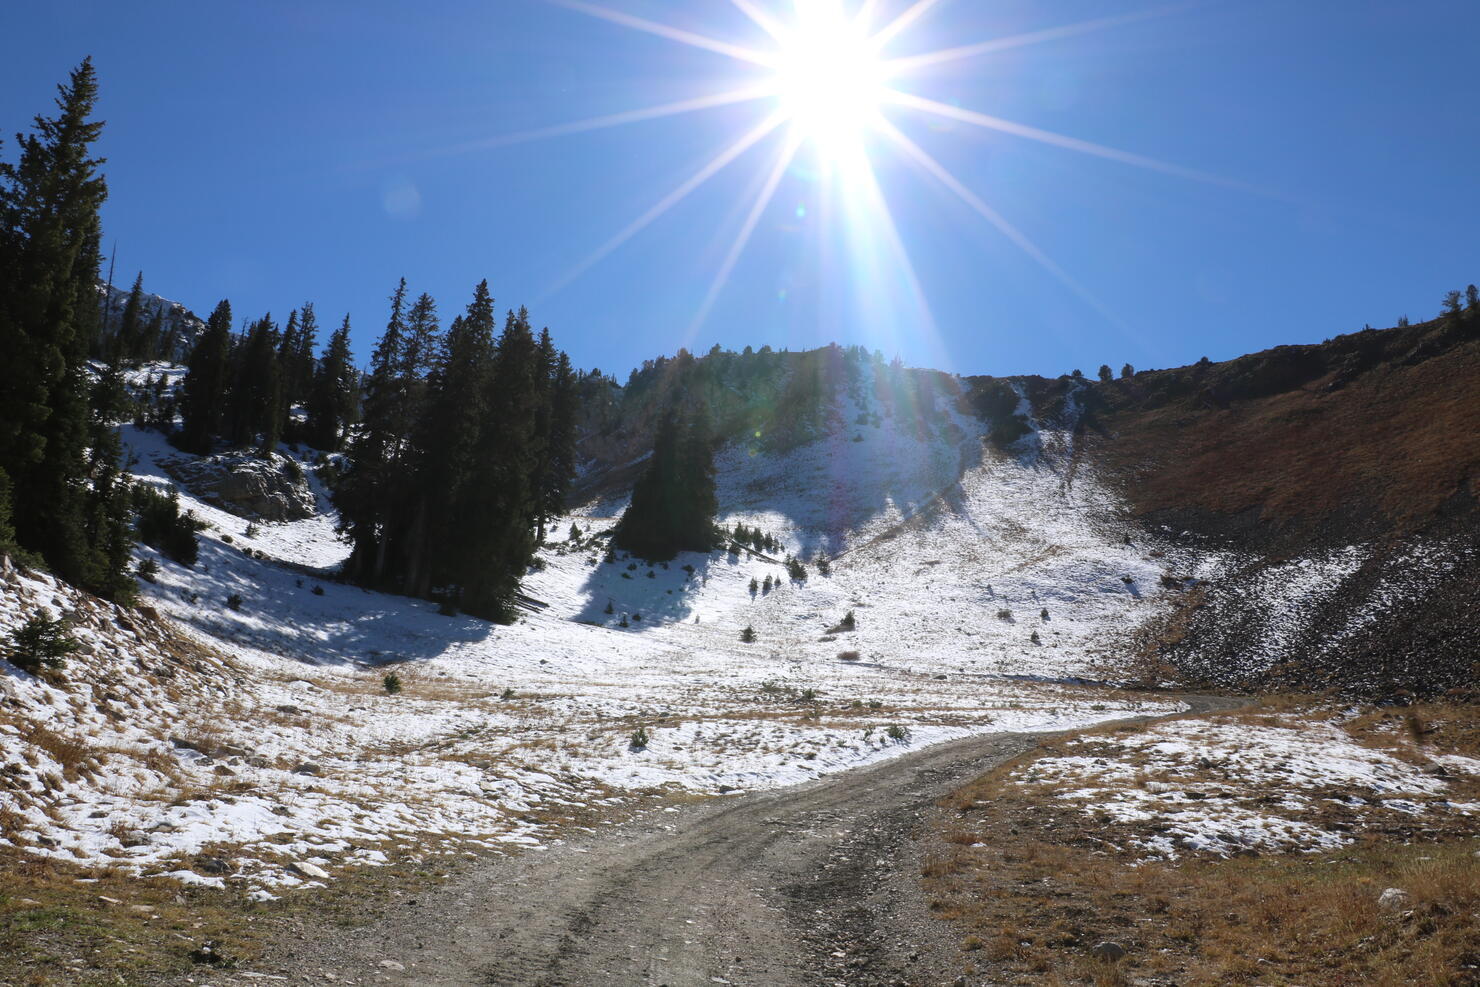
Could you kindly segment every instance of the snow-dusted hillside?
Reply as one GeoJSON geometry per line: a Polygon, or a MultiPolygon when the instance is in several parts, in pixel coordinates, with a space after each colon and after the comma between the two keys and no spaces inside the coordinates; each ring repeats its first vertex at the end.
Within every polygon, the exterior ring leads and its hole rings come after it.
{"type": "MultiPolygon", "coordinates": [[[[604,564],[605,545],[589,536],[610,526],[619,504],[594,504],[563,521],[524,588],[540,605],[511,628],[439,614],[433,604],[363,591],[331,580],[344,553],[324,489],[315,483],[321,513],[304,521],[254,524],[182,494],[185,505],[208,523],[198,565],[187,570],[151,552],[161,571],[143,593],[165,625],[91,602],[43,577],[11,573],[3,599],[7,630],[39,606],[79,614],[86,651],[50,684],[5,667],[0,727],[10,738],[0,772],[0,839],[31,852],[214,883],[233,878],[266,889],[313,882],[314,869],[376,863],[387,843],[445,849],[467,842],[532,845],[558,837],[557,824],[573,805],[597,805],[615,812],[637,793],[666,786],[712,794],[796,783],[975,731],[1056,728],[1178,707],[1070,681],[1115,676],[1113,648],[1177,593],[1158,584],[1164,571],[1194,576],[1204,562],[1185,549],[1127,541],[1115,501],[1082,466],[1068,482],[1069,434],[1052,421],[1010,453],[992,452],[977,422],[944,405],[920,421],[854,424],[868,408],[838,407],[829,437],[775,457],[732,446],[719,457],[722,522],[760,526],[800,557],[830,556],[832,573],[793,581],[778,560],[716,552],[653,566],[627,558],[604,564]],[[404,691],[388,696],[381,680],[393,671],[404,691]],[[830,631],[851,609],[857,630],[830,631]],[[572,522],[585,529],[580,540],[563,540],[572,522]],[[751,593],[769,575],[777,589],[751,593]]],[[[175,451],[156,433],[125,429],[137,476],[164,486],[175,451]]]]}

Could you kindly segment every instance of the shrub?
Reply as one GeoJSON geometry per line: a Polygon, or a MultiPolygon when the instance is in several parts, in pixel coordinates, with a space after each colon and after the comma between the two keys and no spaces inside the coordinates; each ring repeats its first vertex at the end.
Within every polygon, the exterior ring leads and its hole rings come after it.
{"type": "Polygon", "coordinates": [[[905,743],[909,741],[911,734],[907,727],[897,724],[892,724],[886,728],[886,735],[892,740],[899,743],[905,743]]]}
{"type": "Polygon", "coordinates": [[[10,634],[10,645],[6,653],[6,659],[19,668],[33,674],[45,669],[60,669],[64,664],[66,658],[79,648],[78,642],[67,633],[68,623],[64,617],[52,618],[47,610],[43,608],[10,634]]]}
{"type": "Polygon", "coordinates": [[[509,700],[515,698],[515,691],[511,688],[506,688],[500,695],[500,699],[505,700],[509,700]]]}
{"type": "MultiPolygon", "coordinates": [[[[192,513],[180,513],[178,494],[173,488],[167,495],[149,485],[140,483],[131,487],[130,496],[136,515],[136,529],[140,541],[155,548],[177,563],[186,566],[193,566],[198,558],[198,545],[196,535],[204,526],[192,513]]],[[[231,542],[229,534],[222,541],[231,542]]]]}
{"type": "Polygon", "coordinates": [[[626,615],[623,615],[619,621],[618,626],[622,628],[626,628],[630,627],[630,623],[626,615]]]}
{"type": "Polygon", "coordinates": [[[744,643],[754,643],[758,638],[753,626],[747,625],[740,634],[740,640],[744,643]]]}
{"type": "Polygon", "coordinates": [[[643,618],[640,612],[632,614],[631,619],[634,622],[641,622],[643,618]]]}
{"type": "Polygon", "coordinates": [[[822,556],[817,559],[816,564],[817,569],[820,574],[825,577],[830,576],[831,572],[831,566],[830,561],[826,556],[822,556]]]}
{"type": "Polygon", "coordinates": [[[226,606],[230,609],[236,611],[241,609],[244,601],[240,594],[233,593],[226,599],[226,606]]]}
{"type": "Polygon", "coordinates": [[[838,659],[847,662],[855,662],[861,660],[861,652],[854,650],[849,650],[838,653],[838,659]]]}
{"type": "Polygon", "coordinates": [[[817,700],[818,694],[815,688],[808,688],[801,691],[799,697],[801,701],[811,703],[817,700]]]}
{"type": "Polygon", "coordinates": [[[316,585],[312,589],[313,595],[320,596],[325,596],[325,589],[320,585],[316,585]]]}
{"type": "Polygon", "coordinates": [[[289,457],[284,464],[284,472],[290,480],[296,483],[301,482],[304,478],[304,473],[302,468],[298,461],[289,457]]]}
{"type": "Polygon", "coordinates": [[[1008,609],[999,609],[996,615],[998,619],[1005,620],[1012,620],[1012,612],[1008,609]]]}
{"type": "Polygon", "coordinates": [[[636,731],[632,733],[629,746],[633,750],[642,750],[647,748],[649,741],[649,737],[645,729],[645,726],[639,725],[636,731]]]}
{"type": "Polygon", "coordinates": [[[383,679],[383,686],[387,694],[394,695],[399,694],[402,690],[402,684],[398,675],[394,673],[387,673],[383,679]]]}
{"type": "Polygon", "coordinates": [[[548,563],[544,558],[536,556],[531,558],[527,567],[528,571],[533,573],[544,572],[547,568],[548,563]]]}
{"type": "Polygon", "coordinates": [[[260,527],[254,522],[250,522],[244,532],[244,537],[251,539],[254,539],[260,536],[260,527]]]}
{"type": "Polygon", "coordinates": [[[1035,630],[1030,634],[1030,639],[1035,645],[1041,643],[1041,638],[1039,632],[1035,630]]]}
{"type": "Polygon", "coordinates": [[[136,572],[139,578],[147,582],[154,583],[160,570],[158,563],[152,558],[147,558],[140,561],[136,568],[136,572]]]}
{"type": "Polygon", "coordinates": [[[610,599],[608,603],[604,609],[604,613],[608,615],[614,614],[614,602],[610,599]]]}
{"type": "Polygon", "coordinates": [[[1049,612],[1047,608],[1043,608],[1040,613],[1040,619],[1046,622],[1050,619],[1049,612]]]}

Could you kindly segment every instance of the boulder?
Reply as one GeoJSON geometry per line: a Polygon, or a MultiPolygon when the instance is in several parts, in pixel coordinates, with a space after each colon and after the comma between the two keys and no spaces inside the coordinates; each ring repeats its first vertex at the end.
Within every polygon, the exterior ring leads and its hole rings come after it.
{"type": "Polygon", "coordinates": [[[306,861],[295,861],[288,866],[290,870],[304,877],[316,880],[330,880],[330,875],[326,871],[314,864],[306,861]]]}
{"type": "Polygon", "coordinates": [[[164,464],[171,476],[183,487],[204,501],[243,518],[273,522],[300,520],[315,516],[317,509],[316,499],[301,469],[296,462],[277,454],[262,457],[244,454],[222,454],[200,459],[173,459],[164,464]]]}
{"type": "Polygon", "coordinates": [[[1409,894],[1401,888],[1387,888],[1378,897],[1378,907],[1386,911],[1394,911],[1406,908],[1410,900],[1409,894]]]}

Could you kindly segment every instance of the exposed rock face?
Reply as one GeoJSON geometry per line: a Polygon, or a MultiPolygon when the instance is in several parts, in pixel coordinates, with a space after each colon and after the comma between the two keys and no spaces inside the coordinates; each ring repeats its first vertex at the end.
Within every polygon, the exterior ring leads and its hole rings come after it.
{"type": "MultiPolygon", "coordinates": [[[[147,324],[157,317],[160,321],[161,342],[164,350],[163,358],[178,363],[184,363],[205,328],[205,322],[181,304],[146,292],[141,299],[140,319],[147,324]]],[[[105,338],[118,330],[123,310],[131,293],[128,289],[115,286],[110,291],[106,285],[99,284],[98,288],[100,307],[103,315],[101,330],[105,338]]]]}
{"type": "Polygon", "coordinates": [[[171,475],[185,488],[207,502],[246,519],[277,522],[306,519],[316,513],[315,498],[298,464],[276,453],[267,458],[243,454],[223,454],[199,460],[177,461],[166,464],[171,475]]]}

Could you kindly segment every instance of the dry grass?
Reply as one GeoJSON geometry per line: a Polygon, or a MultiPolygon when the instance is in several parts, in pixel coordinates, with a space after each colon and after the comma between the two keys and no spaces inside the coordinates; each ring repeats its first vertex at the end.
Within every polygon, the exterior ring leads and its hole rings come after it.
{"type": "MultiPolygon", "coordinates": [[[[1231,517],[1252,509],[1266,518],[1317,520],[1344,509],[1375,510],[1401,526],[1432,516],[1449,497],[1467,489],[1473,495],[1480,457],[1480,390],[1472,384],[1480,370],[1480,345],[1472,341],[1456,346],[1440,358],[1405,366],[1398,362],[1378,366],[1334,392],[1326,389],[1334,374],[1289,391],[1219,407],[1198,386],[1156,408],[1139,405],[1142,390],[1157,383],[1153,377],[1117,386],[1103,424],[1115,439],[1096,442],[1096,453],[1128,479],[1126,490],[1141,511],[1200,508],[1231,517]]],[[[1216,366],[1209,380],[1229,370],[1216,366]]]]}
{"type": "MultiPolygon", "coordinates": [[[[1131,983],[1313,985],[1480,985],[1480,844],[1471,815],[1445,825],[1422,824],[1361,833],[1347,849],[1319,854],[1291,853],[1157,861],[1114,850],[1104,839],[1109,824],[1071,805],[1058,806],[1038,785],[1022,786],[1009,778],[1052,750],[1040,750],[994,772],[943,800],[938,820],[924,848],[922,878],[934,914],[955,924],[958,935],[979,944],[962,952],[963,962],[976,973],[990,972],[992,983],[1117,985],[1131,983]],[[1118,964],[1092,960],[1088,951],[1103,939],[1121,943],[1131,954],[1118,964]],[[1388,887],[1402,888],[1410,897],[1404,908],[1383,910],[1377,898],[1388,887]]],[[[1407,711],[1376,710],[1345,725],[1355,739],[1406,759],[1425,762],[1430,753],[1480,753],[1480,710],[1430,705],[1407,711]]],[[[1129,732],[1123,727],[1099,731],[1106,745],[1095,753],[1110,757],[1112,740],[1129,732]]],[[[1271,702],[1283,715],[1298,716],[1302,709],[1288,699],[1271,702]]],[[[1267,710],[1231,715],[1232,722],[1259,723],[1267,710]]]]}

